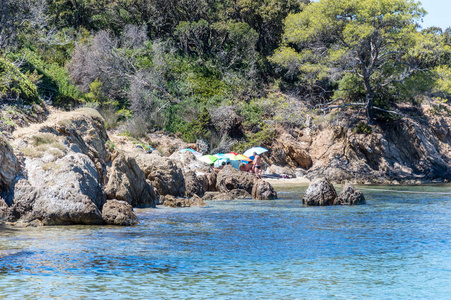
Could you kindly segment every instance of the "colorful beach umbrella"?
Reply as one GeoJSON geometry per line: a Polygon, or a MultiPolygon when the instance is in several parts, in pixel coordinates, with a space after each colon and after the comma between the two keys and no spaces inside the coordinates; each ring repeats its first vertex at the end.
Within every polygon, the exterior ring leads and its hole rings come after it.
{"type": "Polygon", "coordinates": [[[232,152],[233,153],[228,153],[224,155],[229,159],[233,161],[245,161],[249,162],[253,160],[246,156],[245,155],[239,154],[232,152]]]}
{"type": "Polygon", "coordinates": [[[253,156],[254,152],[255,152],[259,155],[263,153],[268,151],[268,150],[262,147],[252,147],[244,152],[243,155],[249,157],[253,156]]]}
{"type": "Polygon", "coordinates": [[[198,160],[202,161],[208,164],[212,164],[217,160],[219,159],[215,156],[211,155],[204,155],[200,157],[199,156],[198,160]]]}

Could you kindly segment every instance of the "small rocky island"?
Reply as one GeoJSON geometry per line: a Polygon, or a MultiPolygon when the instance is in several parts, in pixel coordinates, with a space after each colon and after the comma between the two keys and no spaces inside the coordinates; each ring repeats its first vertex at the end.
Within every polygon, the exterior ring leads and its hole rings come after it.
{"type": "Polygon", "coordinates": [[[330,181],[326,178],[317,178],[311,182],[302,200],[304,205],[311,206],[343,205],[358,205],[366,203],[364,196],[361,191],[356,189],[352,184],[346,183],[339,194],[337,195],[336,191],[334,187],[330,181]]]}

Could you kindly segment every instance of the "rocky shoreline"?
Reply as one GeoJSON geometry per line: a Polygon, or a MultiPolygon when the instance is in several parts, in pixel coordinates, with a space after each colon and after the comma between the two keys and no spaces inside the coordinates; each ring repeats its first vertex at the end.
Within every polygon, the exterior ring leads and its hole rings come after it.
{"type": "Polygon", "coordinates": [[[218,174],[208,164],[198,161],[191,152],[182,153],[176,151],[169,157],[162,156],[158,151],[149,154],[137,147],[120,149],[111,146],[111,141],[105,129],[103,118],[94,109],[81,109],[70,112],[61,112],[49,116],[46,121],[16,130],[9,141],[4,138],[0,138],[0,221],[18,225],[32,225],[36,226],[81,224],[90,225],[134,225],[137,221],[131,207],[148,207],[153,208],[159,205],[174,207],[205,206],[203,198],[206,192],[219,191],[223,197],[229,197],[236,190],[245,190],[248,196],[260,200],[277,198],[277,194],[268,182],[258,181],[254,175],[241,172],[228,166],[218,174]]]}
{"type": "MultiPolygon", "coordinates": [[[[332,183],[375,184],[419,184],[448,181],[451,177],[449,167],[451,160],[451,133],[448,127],[426,127],[412,121],[401,123],[396,128],[382,132],[377,129],[371,134],[364,135],[355,133],[345,124],[309,124],[298,130],[280,132],[278,138],[273,141],[269,155],[263,155],[263,162],[268,165],[267,173],[283,174],[287,179],[273,179],[258,180],[254,175],[228,167],[216,174],[212,167],[197,160],[191,152],[181,153],[175,150],[185,148],[187,144],[173,136],[156,133],[149,135],[147,142],[153,144],[158,150],[148,154],[126,137],[105,131],[103,117],[94,109],[84,108],[69,112],[55,111],[39,119],[41,123],[34,123],[18,128],[10,134],[0,136],[0,221],[18,225],[55,225],[88,224],[132,225],[137,223],[132,207],[155,207],[162,204],[170,207],[205,206],[205,200],[221,200],[247,198],[262,200],[278,199],[273,186],[313,184],[316,178],[328,178],[332,183]]],[[[448,120],[443,117],[430,116],[433,124],[447,124],[448,120]]]]}

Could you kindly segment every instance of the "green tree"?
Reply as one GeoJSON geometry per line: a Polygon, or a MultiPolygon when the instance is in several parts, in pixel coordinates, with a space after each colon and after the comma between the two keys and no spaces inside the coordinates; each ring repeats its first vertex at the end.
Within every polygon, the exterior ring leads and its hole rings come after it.
{"type": "Polygon", "coordinates": [[[308,81],[313,85],[325,77],[340,84],[335,96],[341,96],[351,90],[354,97],[360,95],[364,97],[364,101],[353,105],[364,105],[369,123],[373,121],[375,101],[396,85],[402,84],[419,76],[435,76],[424,62],[442,51],[442,44],[430,42],[431,33],[419,33],[417,23],[426,13],[415,0],[362,0],[358,1],[348,0],[323,0],[303,6],[300,13],[289,15],[285,21],[284,43],[270,59],[275,63],[290,68],[295,68],[301,78],[308,81]]]}

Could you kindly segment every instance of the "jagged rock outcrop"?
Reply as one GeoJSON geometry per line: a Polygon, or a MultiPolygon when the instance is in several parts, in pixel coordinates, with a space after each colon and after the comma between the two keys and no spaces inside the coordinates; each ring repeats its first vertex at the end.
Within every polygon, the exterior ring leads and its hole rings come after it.
{"type": "Polygon", "coordinates": [[[295,129],[285,128],[277,128],[278,136],[273,142],[267,155],[267,163],[281,166],[300,167],[304,168],[304,176],[311,180],[318,177],[327,177],[335,183],[350,182],[360,184],[372,183],[387,184],[394,182],[400,182],[408,184],[418,184],[424,182],[447,181],[451,180],[451,127],[451,118],[437,112],[432,106],[424,104],[418,107],[408,108],[414,111],[415,115],[422,115],[424,118],[404,118],[395,121],[381,122],[377,125],[367,125],[364,119],[358,120],[352,111],[344,112],[340,110],[340,115],[331,120],[325,121],[306,122],[304,127],[295,129]],[[304,158],[306,152],[312,161],[311,167],[304,158]],[[364,132],[358,128],[365,128],[364,132]]]}
{"type": "Polygon", "coordinates": [[[131,205],[124,201],[112,200],[108,200],[103,207],[102,213],[102,217],[106,225],[110,225],[129,226],[134,225],[138,223],[138,219],[133,210],[131,205]]]}
{"type": "Polygon", "coordinates": [[[348,183],[346,183],[342,189],[338,196],[334,201],[334,205],[358,205],[365,204],[366,202],[363,193],[359,190],[358,190],[352,185],[348,183]]]}
{"type": "Polygon", "coordinates": [[[320,206],[333,205],[334,201],[337,197],[337,194],[333,186],[327,178],[317,178],[311,182],[302,199],[303,204],[310,206],[320,206]]]}
{"type": "Polygon", "coordinates": [[[104,189],[108,199],[116,199],[125,201],[135,207],[155,207],[158,200],[158,196],[152,186],[147,183],[145,173],[141,170],[133,157],[122,154],[115,158],[109,171],[108,182],[104,189]]]}
{"type": "Polygon", "coordinates": [[[20,166],[19,161],[15,155],[11,146],[0,136],[0,193],[7,190],[20,172],[20,166]]]}
{"type": "Polygon", "coordinates": [[[136,160],[139,166],[144,172],[147,179],[151,181],[156,191],[161,195],[172,195],[176,197],[181,197],[185,196],[185,179],[182,170],[174,161],[169,158],[161,156],[157,151],[151,154],[140,154],[136,156],[136,160]]]}
{"type": "Polygon", "coordinates": [[[273,200],[278,199],[277,194],[277,193],[271,185],[271,184],[266,181],[262,180],[257,180],[254,184],[252,191],[252,198],[258,200],[273,200]]]}
{"type": "Polygon", "coordinates": [[[255,181],[258,180],[256,176],[250,173],[240,171],[230,166],[225,166],[218,174],[216,186],[217,190],[223,193],[227,192],[234,189],[241,189],[245,190],[250,194],[252,193],[252,189],[255,181]]]}

